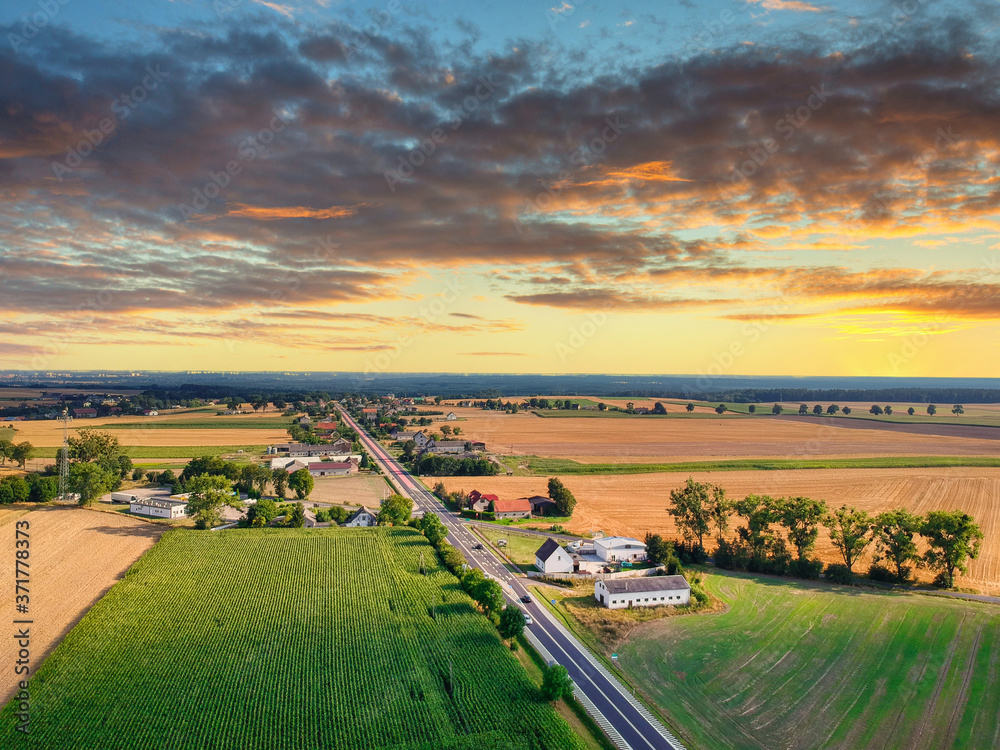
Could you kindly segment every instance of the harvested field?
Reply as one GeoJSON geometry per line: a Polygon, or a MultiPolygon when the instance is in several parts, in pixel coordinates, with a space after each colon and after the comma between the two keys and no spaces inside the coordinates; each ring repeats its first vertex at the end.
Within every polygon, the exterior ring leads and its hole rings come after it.
{"type": "Polygon", "coordinates": [[[1000,447],[997,440],[890,432],[883,429],[855,429],[856,423],[843,427],[792,420],[744,417],[681,419],[639,417],[609,420],[580,418],[544,419],[529,413],[506,415],[474,409],[455,409],[466,420],[459,423],[464,438],[485,441],[488,449],[506,455],[529,455],[597,462],[657,461],[661,462],[750,458],[861,458],[871,456],[996,456],[1000,447]]]}
{"type": "MultiPolygon", "coordinates": [[[[980,558],[971,563],[968,576],[959,579],[959,585],[973,587],[988,593],[1000,592],[1000,468],[938,468],[930,469],[862,469],[708,472],[692,475],[695,480],[721,485],[734,498],[753,493],[779,496],[802,495],[825,500],[830,506],[851,505],[874,513],[894,507],[904,507],[921,514],[933,509],[964,510],[976,518],[986,536],[980,558]]],[[[667,509],[670,490],[683,485],[687,476],[680,474],[648,474],[623,476],[568,476],[561,478],[579,501],[572,519],[564,524],[569,531],[578,533],[599,530],[642,538],[646,532],[662,533],[672,538],[678,535],[667,509]]],[[[498,494],[503,499],[546,493],[546,477],[455,477],[442,479],[449,491],[464,489],[498,494]]],[[[817,553],[826,562],[836,562],[839,557],[822,530],[817,553]]],[[[866,558],[859,569],[866,568],[870,561],[866,558]]]]}
{"type": "Polygon", "coordinates": [[[378,509],[389,486],[379,474],[358,474],[346,477],[333,477],[317,478],[313,489],[308,500],[315,502],[351,505],[365,505],[370,508],[378,509]]]}
{"type": "MultiPolygon", "coordinates": [[[[81,618],[125,572],[131,565],[159,539],[166,527],[117,514],[95,512],[69,506],[44,506],[19,516],[16,521],[29,521],[30,561],[30,616],[34,621],[32,628],[32,676],[45,657],[81,618]]],[[[4,560],[12,560],[15,552],[14,514],[19,508],[5,508],[0,520],[0,553],[4,560]]],[[[9,665],[14,663],[17,644],[11,637],[0,640],[0,662],[9,665]]],[[[16,676],[12,669],[4,669],[0,681],[0,696],[5,700],[13,694],[16,676]]],[[[13,581],[7,581],[11,595],[13,601],[13,581]]],[[[13,605],[5,605],[9,613],[13,605]]]]}

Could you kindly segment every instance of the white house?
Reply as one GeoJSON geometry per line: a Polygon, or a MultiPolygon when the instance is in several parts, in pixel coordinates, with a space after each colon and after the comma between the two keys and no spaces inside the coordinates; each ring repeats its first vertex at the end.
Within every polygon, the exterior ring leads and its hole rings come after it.
{"type": "Polygon", "coordinates": [[[593,540],[596,555],[602,560],[610,562],[637,562],[646,560],[646,545],[633,538],[613,536],[615,537],[605,537],[593,540]]]}
{"type": "Polygon", "coordinates": [[[365,507],[363,506],[350,515],[343,525],[346,527],[369,527],[376,526],[378,517],[365,507]]]}
{"type": "Polygon", "coordinates": [[[535,565],[538,570],[545,574],[570,573],[574,572],[574,561],[568,552],[553,539],[549,538],[536,552],[535,565]]]}
{"type": "Polygon", "coordinates": [[[687,581],[680,575],[651,576],[610,580],[598,580],[595,584],[595,599],[603,605],[611,609],[666,605],[683,606],[689,603],[691,590],[687,581]]]}
{"type": "Polygon", "coordinates": [[[453,412],[449,412],[446,416],[446,420],[449,421],[455,421],[458,419],[457,415],[453,412]]]}
{"type": "Polygon", "coordinates": [[[187,499],[182,499],[155,497],[135,497],[130,503],[130,512],[134,514],[162,518],[182,518],[186,516],[187,499]]]}

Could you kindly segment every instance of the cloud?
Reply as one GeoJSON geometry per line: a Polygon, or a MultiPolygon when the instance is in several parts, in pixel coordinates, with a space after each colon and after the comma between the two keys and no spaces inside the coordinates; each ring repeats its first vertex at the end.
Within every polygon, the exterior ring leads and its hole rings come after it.
{"type": "Polygon", "coordinates": [[[788,10],[804,12],[821,12],[828,9],[797,0],[748,0],[749,3],[758,4],[769,10],[788,10]]]}
{"type": "Polygon", "coordinates": [[[458,352],[459,355],[464,356],[486,356],[490,357],[497,356],[531,356],[521,352],[506,352],[502,351],[498,352],[486,351],[480,351],[478,352],[458,352]]]}
{"type": "Polygon", "coordinates": [[[365,203],[352,206],[336,206],[325,209],[312,209],[301,206],[273,207],[253,206],[245,204],[233,204],[226,212],[226,216],[238,216],[268,221],[269,220],[302,218],[319,219],[327,219],[354,216],[365,203]]]}

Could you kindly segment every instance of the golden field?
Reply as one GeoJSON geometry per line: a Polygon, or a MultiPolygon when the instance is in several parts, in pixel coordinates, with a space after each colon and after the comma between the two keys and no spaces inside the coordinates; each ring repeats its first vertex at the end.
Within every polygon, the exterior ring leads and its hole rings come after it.
{"type": "MultiPolygon", "coordinates": [[[[931,469],[839,469],[709,472],[691,474],[696,481],[713,483],[725,488],[730,497],[741,498],[751,493],[778,496],[806,496],[824,500],[832,507],[848,504],[874,513],[896,507],[904,507],[921,514],[937,509],[966,511],[976,518],[986,536],[980,558],[971,563],[969,574],[957,583],[987,592],[1000,592],[1000,468],[935,468],[931,469]]],[[[679,473],[618,476],[566,476],[561,479],[579,501],[573,516],[565,526],[572,532],[584,533],[596,530],[641,538],[649,531],[677,539],[677,531],[667,510],[670,490],[682,486],[688,475],[679,473]]],[[[449,491],[478,489],[506,499],[546,493],[546,477],[491,477],[455,477],[442,480],[449,491]]],[[[817,553],[826,562],[836,562],[839,556],[822,530],[817,553]]],[[[867,559],[860,565],[865,569],[871,560],[867,559]]]]}

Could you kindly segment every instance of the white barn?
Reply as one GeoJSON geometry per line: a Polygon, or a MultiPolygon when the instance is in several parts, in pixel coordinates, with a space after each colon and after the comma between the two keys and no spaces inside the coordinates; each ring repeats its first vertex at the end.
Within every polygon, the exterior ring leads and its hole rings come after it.
{"type": "Polygon", "coordinates": [[[615,536],[595,539],[593,543],[596,555],[602,560],[610,562],[640,562],[646,560],[646,545],[638,540],[632,538],[615,536]]]}
{"type": "Polygon", "coordinates": [[[574,569],[574,561],[569,553],[553,539],[549,538],[536,552],[535,565],[538,570],[545,574],[572,573],[574,569]]]}
{"type": "Polygon", "coordinates": [[[130,513],[152,517],[173,519],[186,517],[187,499],[182,499],[155,497],[135,497],[130,502],[130,513]]]}
{"type": "Polygon", "coordinates": [[[363,506],[350,515],[343,525],[346,527],[371,527],[377,525],[377,516],[363,506]]]}
{"type": "Polygon", "coordinates": [[[595,581],[595,599],[601,604],[611,609],[670,605],[683,606],[689,604],[691,591],[690,586],[682,575],[670,575],[595,581]]]}

